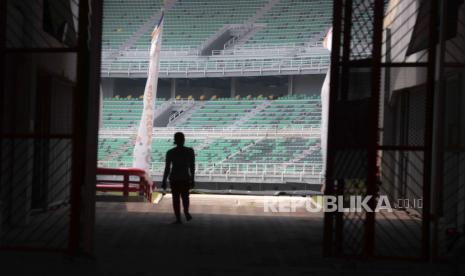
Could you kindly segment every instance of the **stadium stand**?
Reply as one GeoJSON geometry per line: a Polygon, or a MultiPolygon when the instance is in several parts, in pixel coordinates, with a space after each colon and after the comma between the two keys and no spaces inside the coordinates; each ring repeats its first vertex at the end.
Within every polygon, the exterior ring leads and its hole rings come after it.
{"type": "MultiPolygon", "coordinates": [[[[243,23],[249,18],[255,14],[257,10],[265,5],[269,1],[263,0],[237,0],[233,1],[227,0],[217,0],[213,1],[207,0],[178,0],[173,8],[166,14],[164,31],[162,45],[171,48],[194,48],[198,47],[211,36],[221,29],[224,26],[230,24],[239,24],[243,23]]],[[[146,48],[150,41],[150,33],[146,33],[141,39],[136,42],[135,48],[146,48]]]]}
{"type": "Polygon", "coordinates": [[[311,97],[286,97],[275,100],[272,101],[270,105],[256,115],[245,123],[246,126],[257,127],[274,127],[283,128],[306,127],[319,127],[321,119],[321,106],[319,97],[315,96],[311,97]]]}
{"type": "MultiPolygon", "coordinates": [[[[220,138],[209,141],[205,139],[192,139],[187,141],[186,146],[196,148],[196,162],[203,167],[217,167],[220,163],[225,167],[234,167],[237,171],[242,172],[248,171],[251,165],[260,164],[264,164],[279,165],[288,172],[295,172],[302,169],[305,165],[314,164],[321,165],[321,156],[319,150],[318,139],[291,138],[263,139],[258,141],[254,139],[224,139],[220,138]],[[297,162],[292,162],[295,157],[302,153],[310,147],[315,147],[315,150],[310,154],[297,162]]],[[[133,151],[133,141],[128,138],[100,138],[99,143],[99,160],[109,160],[104,164],[111,164],[107,167],[130,167],[132,163],[133,151]]],[[[173,139],[156,138],[152,142],[152,154],[153,170],[160,172],[163,170],[166,151],[173,147],[173,139]]]]}
{"type": "Polygon", "coordinates": [[[322,159],[321,152],[322,151],[315,151],[308,155],[306,156],[300,160],[303,163],[308,163],[308,164],[317,162],[321,162],[321,157],[322,159]]]}
{"type": "Polygon", "coordinates": [[[226,162],[235,163],[284,163],[292,161],[293,157],[312,146],[316,145],[317,141],[314,139],[290,138],[280,138],[276,139],[264,139],[256,143],[245,151],[241,152],[230,159],[226,162]]]}
{"type": "Polygon", "coordinates": [[[99,139],[98,148],[98,160],[106,160],[111,156],[114,154],[119,152],[126,143],[128,143],[128,139],[126,138],[101,138],[99,139]]]}
{"type": "MultiPolygon", "coordinates": [[[[143,107],[143,103],[142,99],[113,98],[104,99],[104,102],[102,118],[104,127],[115,128],[124,128],[136,126],[140,120],[142,112],[143,107]]],[[[156,104],[156,108],[166,101],[163,99],[157,99],[156,104]]]]}
{"type": "MultiPolygon", "coordinates": [[[[115,161],[113,162],[114,167],[124,167],[129,165],[127,164],[132,164],[133,158],[133,147],[125,147],[125,144],[129,143],[133,145],[134,141],[129,138],[111,139],[100,138],[99,141],[99,153],[102,153],[99,157],[100,160],[110,156],[112,152],[113,153],[111,161],[115,161]]],[[[164,162],[166,151],[173,147],[173,139],[166,139],[154,138],[152,142],[152,161],[160,163],[160,162],[164,162]]],[[[203,143],[203,139],[195,139],[187,141],[186,146],[195,148],[199,144],[203,143]]]]}
{"type": "MultiPolygon", "coordinates": [[[[224,0],[215,1],[201,0],[178,0],[173,8],[166,13],[163,39],[162,44],[169,48],[196,48],[223,27],[230,24],[243,24],[269,1],[263,0],[238,0],[234,1],[224,0]]],[[[313,40],[322,40],[322,33],[330,26],[332,2],[323,0],[309,1],[281,0],[268,12],[255,22],[266,26],[252,37],[247,43],[251,45],[264,44],[301,44],[313,40]]],[[[116,48],[127,39],[161,7],[161,1],[140,0],[129,2],[111,0],[105,2],[107,13],[104,20],[104,36],[103,43],[111,48],[116,48]]],[[[137,40],[133,48],[139,48],[146,49],[150,42],[150,32],[146,32],[141,38],[137,40]]]]}
{"type": "Polygon", "coordinates": [[[137,31],[156,11],[160,10],[162,2],[161,0],[133,0],[129,1],[113,0],[106,0],[104,3],[105,14],[103,20],[102,47],[105,48],[117,49],[137,31]]]}
{"type": "MultiPolygon", "coordinates": [[[[332,2],[323,0],[300,1],[292,0],[169,0],[169,5],[160,0],[107,0],[105,4],[103,43],[102,78],[145,78],[148,70],[148,51],[154,18],[165,8],[165,15],[160,62],[160,77],[165,78],[187,78],[277,76],[321,74],[327,71],[329,64],[329,52],[320,45],[325,32],[331,25],[332,2]],[[205,46],[227,29],[232,37],[217,43],[211,49],[205,46]]],[[[158,177],[164,165],[164,156],[167,150],[173,146],[170,138],[175,131],[189,132],[187,145],[196,148],[197,170],[205,181],[215,181],[224,176],[230,181],[233,174],[237,177],[235,181],[283,182],[287,181],[308,182],[321,176],[320,132],[321,108],[320,98],[313,91],[307,95],[289,96],[271,99],[263,97],[199,99],[201,91],[185,105],[175,104],[175,99],[157,99],[155,116],[157,120],[152,147],[152,173],[158,177]]],[[[132,167],[132,160],[135,130],[140,120],[143,104],[140,98],[104,98],[99,146],[99,165],[110,167],[132,167]]],[[[247,95],[237,90],[237,95],[247,95]]]]}
{"type": "MultiPolygon", "coordinates": [[[[196,128],[210,128],[232,126],[248,115],[251,116],[241,124],[246,127],[277,128],[288,128],[319,127],[321,116],[321,106],[319,96],[288,96],[273,100],[244,99],[240,100],[228,98],[224,98],[204,102],[202,106],[194,111],[188,118],[181,123],[176,125],[177,127],[196,128]],[[268,105],[254,115],[252,111],[258,107],[269,102],[268,105]]],[[[103,126],[110,128],[124,128],[136,126],[139,122],[144,102],[140,99],[114,98],[104,99],[103,118],[103,126]]],[[[160,107],[165,102],[165,99],[157,99],[156,104],[156,108],[160,107]]]]}
{"type": "Polygon", "coordinates": [[[217,101],[207,101],[201,108],[197,110],[184,122],[178,125],[180,127],[221,127],[230,126],[249,113],[259,105],[260,105],[262,101],[248,100],[244,100],[222,99],[217,101]]]}
{"type": "Polygon", "coordinates": [[[198,152],[196,158],[197,162],[212,163],[222,162],[227,159],[231,155],[239,151],[254,141],[251,139],[216,139],[210,144],[205,148],[198,152]]]}
{"type": "Polygon", "coordinates": [[[332,1],[323,0],[311,1],[281,0],[266,14],[256,22],[266,24],[265,28],[261,30],[246,43],[249,45],[254,45],[296,44],[301,44],[312,40],[317,41],[323,39],[323,34],[331,24],[332,1]]]}
{"type": "MultiPolygon", "coordinates": [[[[157,138],[152,140],[152,160],[155,162],[162,162],[162,164],[165,160],[165,155],[168,150],[174,147],[173,140],[171,139],[165,139],[157,138]]],[[[195,148],[204,142],[204,139],[194,139],[186,141],[186,146],[189,147],[195,148]]],[[[133,155],[129,156],[130,160],[132,160],[132,156],[133,155]]]]}
{"type": "MultiPolygon", "coordinates": [[[[301,178],[303,173],[315,178],[320,177],[321,159],[319,136],[304,138],[304,133],[318,133],[321,114],[320,100],[318,96],[295,95],[283,97],[272,100],[260,98],[221,98],[204,101],[191,101],[194,112],[180,115],[185,117],[180,124],[174,125],[168,135],[175,131],[193,130],[191,138],[187,140],[186,146],[193,147],[196,151],[197,169],[200,175],[218,176],[225,175],[263,175],[281,177],[292,175],[301,178]],[[232,130],[228,134],[211,136],[217,129],[221,131],[228,128],[232,130]],[[286,134],[293,129],[300,129],[301,135],[286,134]],[[247,137],[247,131],[256,137],[247,137]],[[284,130],[277,135],[274,130],[284,130]],[[272,137],[268,137],[272,133],[276,134],[272,137]]],[[[142,99],[110,98],[104,100],[104,122],[102,130],[105,135],[99,139],[99,162],[107,167],[131,167],[133,158],[134,131],[126,131],[135,126],[139,121],[143,104],[142,99]]],[[[165,152],[173,146],[172,138],[157,137],[157,131],[164,131],[159,128],[154,131],[155,136],[152,145],[152,170],[155,175],[161,175],[164,167],[165,152]]],[[[158,99],[157,106],[177,102],[173,100],[158,99]]]]}
{"type": "MultiPolygon", "coordinates": [[[[219,73],[226,74],[262,75],[271,70],[275,74],[305,74],[326,71],[329,64],[329,52],[320,46],[324,33],[331,24],[331,1],[318,0],[306,1],[282,0],[278,1],[268,0],[221,0],[217,1],[203,0],[170,0],[174,3],[165,12],[165,20],[162,38],[162,52],[159,70],[169,77],[189,74],[209,76],[218,76],[219,73]],[[209,41],[220,35],[225,29],[234,30],[244,30],[230,33],[230,40],[219,43],[208,53],[204,53],[200,50],[209,41]]],[[[144,77],[148,68],[147,53],[150,43],[152,29],[145,27],[152,25],[153,16],[160,13],[161,1],[138,0],[134,1],[109,0],[104,17],[102,73],[115,77],[132,76],[144,77]]]]}

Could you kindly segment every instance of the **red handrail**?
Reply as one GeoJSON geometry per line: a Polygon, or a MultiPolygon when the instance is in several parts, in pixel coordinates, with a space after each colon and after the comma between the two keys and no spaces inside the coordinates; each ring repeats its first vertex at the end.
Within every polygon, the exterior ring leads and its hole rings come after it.
{"type": "Polygon", "coordinates": [[[124,196],[128,197],[130,191],[135,191],[144,196],[150,203],[152,200],[152,189],[154,188],[154,184],[150,178],[144,170],[137,168],[102,168],[98,167],[97,170],[97,175],[116,175],[123,176],[123,181],[113,180],[97,180],[96,190],[104,192],[107,191],[117,191],[122,192],[124,196]],[[139,177],[139,181],[130,181],[130,176],[135,176],[139,177]]]}

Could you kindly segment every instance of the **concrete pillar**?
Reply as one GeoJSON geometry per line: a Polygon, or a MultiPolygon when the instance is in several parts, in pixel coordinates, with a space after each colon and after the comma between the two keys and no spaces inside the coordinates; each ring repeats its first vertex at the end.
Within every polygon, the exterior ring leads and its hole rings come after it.
{"type": "Polygon", "coordinates": [[[234,98],[236,95],[236,78],[234,77],[232,77],[230,81],[230,94],[231,96],[229,97],[234,98]]]}
{"type": "Polygon", "coordinates": [[[99,107],[99,128],[103,127],[103,106],[104,96],[102,84],[100,86],[100,93],[99,98],[100,102],[99,107]]]}
{"type": "Polygon", "coordinates": [[[170,92],[171,92],[170,94],[170,98],[174,99],[176,96],[176,80],[177,79],[173,78],[171,80],[171,88],[170,92]]]}
{"type": "Polygon", "coordinates": [[[288,95],[293,95],[293,93],[294,87],[293,89],[294,83],[293,85],[294,80],[294,76],[290,75],[288,77],[288,95]]]}
{"type": "Polygon", "coordinates": [[[102,94],[104,98],[110,98],[115,96],[114,89],[115,78],[102,78],[101,85],[102,94]]]}

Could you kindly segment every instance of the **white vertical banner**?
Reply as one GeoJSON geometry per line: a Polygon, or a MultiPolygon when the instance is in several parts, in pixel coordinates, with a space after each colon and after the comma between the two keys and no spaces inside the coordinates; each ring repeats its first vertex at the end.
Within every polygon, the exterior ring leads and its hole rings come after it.
{"type": "MultiPolygon", "coordinates": [[[[320,127],[321,135],[321,148],[323,167],[323,173],[327,172],[326,171],[327,146],[328,132],[329,103],[330,85],[330,72],[331,68],[329,68],[324,81],[321,92],[321,104],[322,108],[321,121],[321,129],[320,127]]],[[[323,45],[327,49],[331,52],[332,46],[332,27],[328,32],[324,40],[323,45]]]]}
{"type": "Polygon", "coordinates": [[[152,36],[149,59],[149,65],[148,76],[143,97],[143,111],[136,138],[133,157],[133,167],[145,170],[148,176],[150,176],[151,158],[151,150],[153,127],[154,119],[155,103],[157,91],[161,42],[163,23],[163,13],[159,22],[153,31],[152,36]]]}
{"type": "Polygon", "coordinates": [[[101,83],[100,86],[99,93],[100,98],[99,111],[99,129],[102,128],[103,128],[103,107],[104,103],[103,90],[101,83]]]}

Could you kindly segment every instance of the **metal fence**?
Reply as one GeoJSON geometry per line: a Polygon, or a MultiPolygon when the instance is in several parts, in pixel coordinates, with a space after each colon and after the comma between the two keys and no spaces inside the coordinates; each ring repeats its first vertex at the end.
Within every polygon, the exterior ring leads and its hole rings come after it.
{"type": "MultiPolygon", "coordinates": [[[[214,163],[198,162],[196,165],[196,178],[204,180],[216,181],[223,180],[221,181],[229,180],[234,177],[239,177],[245,182],[257,182],[257,177],[259,182],[285,182],[290,179],[303,182],[307,179],[313,179],[316,184],[320,184],[322,180],[322,164],[287,163],[214,163]]],[[[115,168],[129,168],[133,166],[131,161],[98,161],[98,167],[115,168]]],[[[165,162],[151,162],[151,174],[158,180],[162,176],[165,166],[165,162]]]]}
{"type": "MultiPolygon", "coordinates": [[[[178,61],[160,60],[160,76],[166,76],[183,74],[183,76],[190,75],[207,75],[212,74],[227,75],[228,73],[239,74],[246,74],[251,73],[260,74],[274,74],[279,75],[291,71],[298,72],[296,74],[312,72],[325,72],[329,66],[329,60],[327,55],[322,56],[313,56],[291,57],[276,59],[264,59],[232,60],[228,59],[222,60],[216,58],[212,60],[207,60],[203,59],[178,61]]],[[[120,62],[106,62],[102,63],[102,75],[109,76],[117,74],[129,76],[133,75],[146,75],[148,68],[148,62],[139,60],[128,60],[120,62]]]]}
{"type": "MultiPolygon", "coordinates": [[[[210,128],[176,127],[166,127],[154,128],[153,137],[164,138],[171,138],[175,132],[181,131],[189,138],[244,138],[267,137],[273,138],[274,137],[295,137],[316,138],[320,138],[320,127],[303,127],[289,128],[249,127],[251,128],[243,127],[210,128]]],[[[120,137],[129,137],[134,136],[135,128],[104,128],[100,130],[99,136],[103,138],[120,137]]]]}
{"type": "Polygon", "coordinates": [[[89,181],[95,160],[98,111],[98,96],[100,53],[100,22],[103,3],[96,1],[32,1],[28,2],[8,0],[0,3],[0,181],[0,249],[13,249],[63,251],[73,254],[90,250],[92,239],[88,234],[93,225],[93,199],[95,185],[89,181]]]}
{"type": "Polygon", "coordinates": [[[423,260],[449,258],[456,260],[464,257],[465,247],[464,232],[465,210],[463,202],[465,198],[463,176],[463,140],[459,139],[458,133],[463,131],[463,97],[464,89],[463,82],[458,81],[464,74],[463,52],[455,47],[463,42],[465,5],[443,1],[390,1],[388,6],[383,0],[346,0],[334,2],[334,30],[331,75],[330,121],[325,194],[348,196],[373,196],[368,202],[369,207],[374,207],[381,196],[386,196],[394,208],[393,212],[350,212],[325,214],[325,251],[326,255],[380,257],[423,260]]]}

